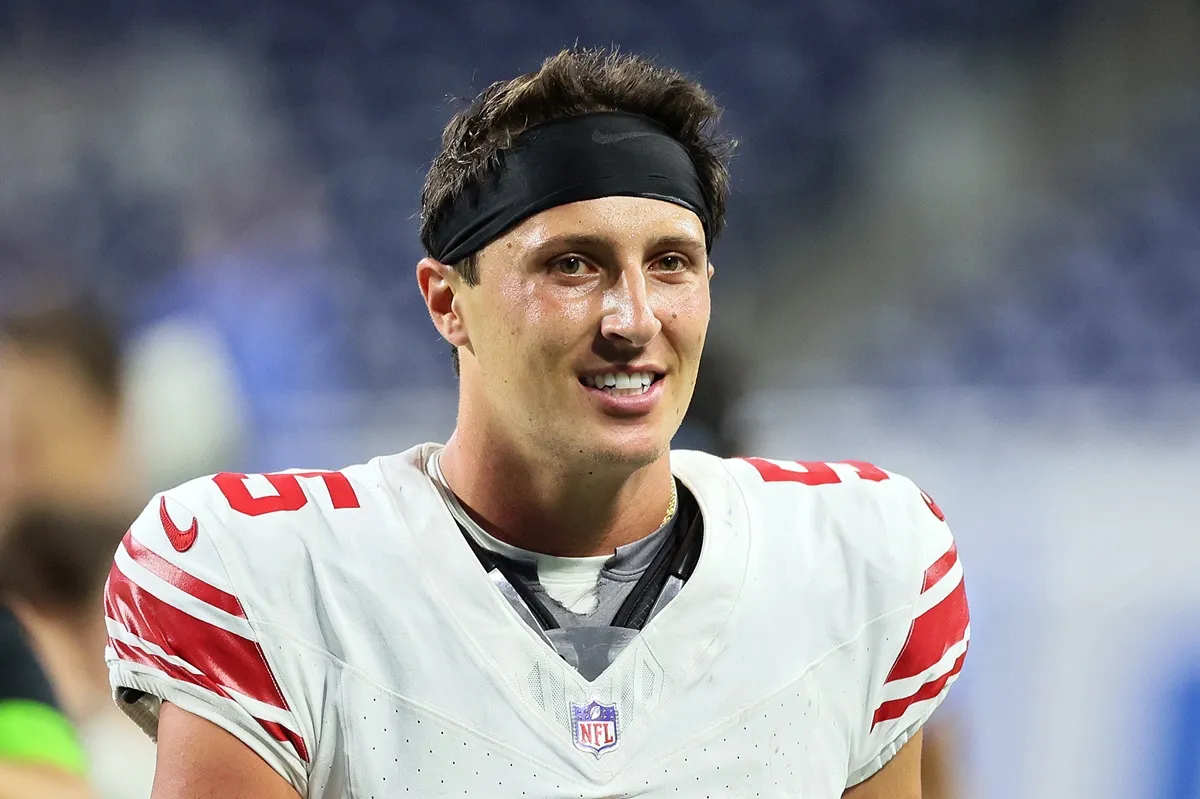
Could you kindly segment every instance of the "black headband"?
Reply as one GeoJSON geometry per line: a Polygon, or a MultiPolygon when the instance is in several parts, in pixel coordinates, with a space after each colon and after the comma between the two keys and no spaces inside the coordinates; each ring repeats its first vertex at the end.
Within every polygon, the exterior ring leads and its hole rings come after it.
{"type": "Polygon", "coordinates": [[[655,121],[643,116],[619,112],[600,112],[554,120],[528,129],[515,139],[512,147],[500,152],[500,166],[467,190],[443,214],[430,234],[430,255],[445,264],[458,263],[527,218],[552,207],[609,196],[645,197],[674,203],[695,213],[701,220],[709,250],[712,244],[713,223],[694,164],[684,146],[655,121]]]}

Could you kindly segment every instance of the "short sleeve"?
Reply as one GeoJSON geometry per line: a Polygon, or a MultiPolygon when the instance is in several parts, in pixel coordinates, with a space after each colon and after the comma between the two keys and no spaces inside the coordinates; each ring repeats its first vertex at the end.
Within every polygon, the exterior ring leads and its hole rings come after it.
{"type": "Polygon", "coordinates": [[[904,536],[913,557],[896,560],[894,577],[908,597],[904,612],[889,613],[878,621],[870,635],[866,652],[868,701],[854,744],[847,787],[860,783],[878,771],[917,733],[944,699],[963,667],[970,639],[969,613],[962,566],[951,531],[940,508],[931,497],[905,478],[897,476],[889,488],[889,534],[904,536]]]}
{"type": "Polygon", "coordinates": [[[254,629],[224,567],[216,518],[201,516],[168,493],[156,497],[134,523],[117,549],[105,588],[107,638],[106,659],[117,705],[150,736],[155,739],[161,702],[168,701],[227,730],[253,750],[304,795],[307,789],[309,746],[264,653],[254,629]]]}

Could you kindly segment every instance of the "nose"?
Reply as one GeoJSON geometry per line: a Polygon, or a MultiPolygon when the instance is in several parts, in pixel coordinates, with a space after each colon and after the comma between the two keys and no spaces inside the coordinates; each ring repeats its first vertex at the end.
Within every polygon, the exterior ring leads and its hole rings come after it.
{"type": "Polygon", "coordinates": [[[622,270],[620,277],[608,290],[605,297],[605,311],[601,324],[601,333],[608,341],[625,342],[630,346],[640,348],[646,347],[663,328],[653,306],[644,270],[639,269],[633,270],[622,270]]]}

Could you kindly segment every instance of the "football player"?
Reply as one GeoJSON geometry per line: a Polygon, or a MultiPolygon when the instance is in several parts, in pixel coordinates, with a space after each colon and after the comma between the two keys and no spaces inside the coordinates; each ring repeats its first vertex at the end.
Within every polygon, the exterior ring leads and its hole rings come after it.
{"type": "Polygon", "coordinates": [[[492,85],[449,122],[425,183],[417,280],[434,325],[452,348],[460,378],[457,428],[445,444],[427,444],[337,471],[217,474],[154,497],[119,547],[107,587],[108,660],[117,701],[159,744],[156,797],[615,797],[789,796],[810,799],[914,799],[920,796],[920,731],[963,665],[969,634],[961,564],[941,510],[911,480],[868,464],[721,458],[668,447],[691,399],[710,315],[711,248],[725,217],[728,145],[713,130],[719,109],[695,82],[629,54],[564,50],[532,73],[492,85]]]}

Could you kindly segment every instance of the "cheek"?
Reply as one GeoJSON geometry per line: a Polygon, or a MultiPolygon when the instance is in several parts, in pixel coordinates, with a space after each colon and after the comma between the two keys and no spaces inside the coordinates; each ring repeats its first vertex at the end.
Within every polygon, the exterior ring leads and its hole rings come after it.
{"type": "MultiPolygon", "coordinates": [[[[563,296],[539,286],[534,282],[515,279],[497,286],[486,301],[492,303],[483,309],[486,325],[479,329],[482,339],[478,346],[490,352],[490,360],[504,364],[505,375],[542,373],[568,355],[577,351],[581,340],[589,338],[587,326],[591,319],[591,304],[578,296],[563,296]]],[[[523,383],[533,386],[535,381],[524,379],[523,383]]]]}
{"type": "Polygon", "coordinates": [[[697,292],[692,295],[678,299],[669,306],[669,312],[666,316],[665,323],[670,332],[670,336],[683,353],[692,355],[702,348],[705,341],[710,315],[709,299],[706,293],[697,292]]]}
{"type": "Polygon", "coordinates": [[[565,288],[558,290],[548,290],[545,286],[527,285],[525,290],[515,294],[516,304],[513,316],[521,320],[522,333],[528,340],[528,346],[548,355],[573,351],[582,339],[590,339],[594,327],[598,327],[595,303],[590,301],[586,293],[565,288]]]}
{"type": "Polygon", "coordinates": [[[492,284],[487,294],[481,297],[472,334],[480,339],[475,345],[480,349],[489,351],[493,359],[507,361],[523,361],[524,340],[530,338],[530,332],[538,327],[544,314],[529,291],[526,283],[513,279],[492,284]]]}

